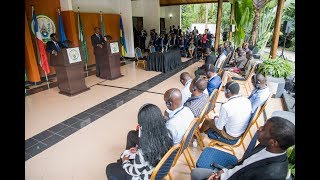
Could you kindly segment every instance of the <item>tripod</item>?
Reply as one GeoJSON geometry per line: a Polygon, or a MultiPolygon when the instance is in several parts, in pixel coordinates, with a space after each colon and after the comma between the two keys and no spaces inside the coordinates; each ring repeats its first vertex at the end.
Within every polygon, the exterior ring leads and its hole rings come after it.
{"type": "Polygon", "coordinates": [[[282,58],[281,57],[286,60],[288,59],[284,56],[284,50],[287,36],[287,33],[284,33],[284,37],[285,35],[284,39],[285,37],[282,49],[282,52],[280,56],[278,57],[282,58]]]}

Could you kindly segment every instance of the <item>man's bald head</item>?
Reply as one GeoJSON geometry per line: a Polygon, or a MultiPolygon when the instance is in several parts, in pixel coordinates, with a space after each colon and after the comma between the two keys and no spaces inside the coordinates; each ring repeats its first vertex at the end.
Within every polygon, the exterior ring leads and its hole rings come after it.
{"type": "Polygon", "coordinates": [[[259,72],[256,76],[257,80],[261,82],[259,83],[266,83],[267,79],[261,74],[259,72]]]}
{"type": "Polygon", "coordinates": [[[191,85],[195,86],[197,90],[198,89],[201,93],[202,92],[207,88],[207,81],[201,77],[197,77],[195,78],[194,78],[191,85]]]}
{"type": "Polygon", "coordinates": [[[259,89],[260,88],[264,88],[266,86],[267,82],[267,81],[266,77],[259,73],[253,76],[252,77],[252,83],[255,87],[259,89]]]}
{"type": "Polygon", "coordinates": [[[164,95],[164,101],[165,101],[168,108],[168,109],[173,110],[174,110],[180,107],[181,106],[182,96],[181,91],[179,89],[175,88],[170,88],[172,89],[167,90],[164,95]]]}
{"type": "Polygon", "coordinates": [[[192,79],[191,75],[187,72],[184,72],[180,74],[180,81],[184,86],[188,80],[192,79]]]}

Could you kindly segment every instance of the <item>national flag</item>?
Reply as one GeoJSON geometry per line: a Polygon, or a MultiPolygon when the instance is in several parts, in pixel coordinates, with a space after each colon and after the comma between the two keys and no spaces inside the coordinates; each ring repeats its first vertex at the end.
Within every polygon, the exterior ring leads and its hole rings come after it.
{"type": "Polygon", "coordinates": [[[100,11],[100,15],[101,27],[101,31],[103,38],[105,35],[105,30],[104,26],[103,17],[102,13],[100,11]]]}
{"type": "Polygon", "coordinates": [[[42,39],[41,34],[39,31],[38,20],[37,22],[35,11],[33,6],[32,5],[32,10],[33,24],[34,30],[36,41],[37,51],[38,57],[40,60],[40,65],[47,75],[48,74],[50,73],[50,69],[48,63],[48,61],[46,53],[42,39]]]}
{"type": "Polygon", "coordinates": [[[87,48],[86,41],[84,35],[82,23],[80,16],[80,12],[78,10],[78,27],[79,39],[81,43],[81,50],[83,55],[83,59],[85,63],[86,64],[87,64],[89,57],[88,49],[87,48]]]}
{"type": "Polygon", "coordinates": [[[120,15],[120,39],[121,45],[122,57],[125,57],[127,51],[126,46],[125,37],[124,33],[122,19],[120,15]]]}
{"type": "Polygon", "coordinates": [[[66,42],[67,39],[65,34],[62,18],[60,13],[60,9],[58,9],[58,20],[59,28],[60,40],[67,48],[68,46],[68,44],[66,42]]]}

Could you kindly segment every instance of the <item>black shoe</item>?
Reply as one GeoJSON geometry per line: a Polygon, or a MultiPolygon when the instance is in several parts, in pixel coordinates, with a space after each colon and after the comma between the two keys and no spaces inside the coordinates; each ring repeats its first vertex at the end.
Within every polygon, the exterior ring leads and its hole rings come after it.
{"type": "Polygon", "coordinates": [[[100,77],[100,75],[96,75],[96,77],[100,77]]]}

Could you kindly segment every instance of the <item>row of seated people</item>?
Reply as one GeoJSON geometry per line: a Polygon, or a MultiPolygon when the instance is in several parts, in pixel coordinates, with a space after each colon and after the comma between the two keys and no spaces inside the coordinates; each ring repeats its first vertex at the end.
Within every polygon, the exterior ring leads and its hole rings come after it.
{"type": "MultiPolygon", "coordinates": [[[[181,91],[175,88],[167,90],[164,95],[164,100],[168,109],[162,114],[160,109],[156,106],[152,104],[147,104],[141,107],[138,113],[138,129],[128,132],[126,149],[136,154],[135,159],[130,160],[126,155],[116,163],[108,164],[106,171],[108,179],[143,179],[149,179],[152,173],[154,168],[168,150],[175,144],[179,144],[181,141],[192,120],[197,117],[208,100],[208,96],[203,93],[206,87],[208,88],[210,81],[197,77],[190,82],[190,79],[184,83],[188,74],[184,73],[180,75],[180,82],[186,85],[181,91]],[[183,90],[189,86],[190,96],[183,104],[183,90]]],[[[240,85],[234,81],[227,82],[225,86],[225,96],[229,100],[221,106],[219,115],[205,121],[200,129],[205,132],[208,127],[214,130],[223,137],[229,139],[238,138],[244,132],[253,109],[258,105],[262,105],[266,101],[265,94],[269,97],[269,91],[266,91],[266,80],[263,75],[259,74],[252,78],[252,82],[255,88],[247,99],[239,94],[240,85]]],[[[247,162],[245,158],[243,163],[229,170],[225,169],[212,174],[213,170],[202,173],[203,169],[194,169],[191,175],[193,179],[214,178],[228,179],[230,177],[234,177],[236,173],[246,174],[248,171],[255,172],[255,170],[247,170],[245,167],[262,161],[267,157],[281,156],[285,152],[286,148],[294,144],[294,128],[292,132],[287,132],[287,134],[275,133],[272,129],[286,128],[282,126],[274,127],[277,122],[271,121],[258,130],[260,144],[263,148],[256,153],[259,157],[256,161],[249,157],[247,162]],[[292,140],[293,137],[293,141],[285,142],[282,140],[292,140]],[[287,137],[279,137],[283,135],[287,137]],[[239,169],[246,169],[245,171],[239,169]]],[[[282,177],[286,172],[280,172],[280,174],[272,174],[268,170],[269,174],[264,174],[265,177],[282,177]]],[[[288,166],[288,161],[279,165],[282,167],[288,166]]],[[[268,166],[273,167],[276,162],[268,166]]],[[[257,174],[251,173],[252,176],[257,174]]],[[[287,123],[286,126],[291,125],[287,123]]],[[[258,169],[261,167],[254,167],[258,169]]]]}
{"type": "Polygon", "coordinates": [[[198,34],[190,33],[190,35],[189,36],[184,33],[180,36],[175,34],[160,34],[160,36],[156,35],[150,45],[151,46],[152,44],[155,48],[155,51],[160,52],[164,52],[170,50],[180,50],[183,57],[189,57],[193,58],[196,49],[196,51],[204,52],[202,51],[207,48],[212,48],[212,38],[209,38],[213,35],[209,34],[207,29],[204,34],[198,34]]]}

